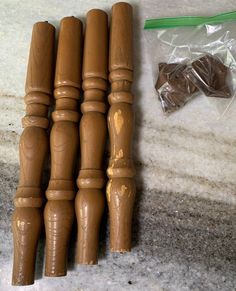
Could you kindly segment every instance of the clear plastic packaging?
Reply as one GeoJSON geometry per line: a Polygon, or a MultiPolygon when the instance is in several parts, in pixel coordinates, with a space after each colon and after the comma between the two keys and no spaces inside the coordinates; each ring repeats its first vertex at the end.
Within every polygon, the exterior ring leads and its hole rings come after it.
{"type": "Polygon", "coordinates": [[[172,112],[183,106],[187,102],[193,98],[205,95],[210,103],[216,108],[217,112],[221,115],[225,112],[232,102],[235,97],[236,87],[236,12],[232,12],[209,17],[182,17],[172,18],[150,19],[146,20],[145,25],[145,31],[153,72],[154,85],[157,91],[162,108],[164,112],[172,112]]]}

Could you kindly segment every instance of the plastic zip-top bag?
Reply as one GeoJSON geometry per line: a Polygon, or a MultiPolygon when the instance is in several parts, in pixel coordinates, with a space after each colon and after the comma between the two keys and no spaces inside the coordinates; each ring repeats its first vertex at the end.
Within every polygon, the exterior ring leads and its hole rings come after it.
{"type": "Polygon", "coordinates": [[[144,26],[152,67],[154,83],[162,108],[165,113],[173,112],[182,107],[191,99],[206,96],[208,101],[216,108],[217,112],[221,115],[225,112],[232,102],[235,97],[236,87],[236,11],[208,17],[187,16],[172,18],[147,19],[144,26]]]}

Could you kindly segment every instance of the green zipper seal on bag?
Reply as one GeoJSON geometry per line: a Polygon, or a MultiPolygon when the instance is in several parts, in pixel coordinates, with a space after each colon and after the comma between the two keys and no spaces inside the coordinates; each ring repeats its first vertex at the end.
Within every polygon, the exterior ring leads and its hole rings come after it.
{"type": "Polygon", "coordinates": [[[236,11],[231,11],[233,12],[229,12],[212,16],[208,17],[191,16],[187,16],[171,18],[148,19],[145,22],[144,29],[156,29],[173,28],[180,27],[197,26],[209,24],[213,25],[220,24],[225,22],[236,21],[236,11]]]}

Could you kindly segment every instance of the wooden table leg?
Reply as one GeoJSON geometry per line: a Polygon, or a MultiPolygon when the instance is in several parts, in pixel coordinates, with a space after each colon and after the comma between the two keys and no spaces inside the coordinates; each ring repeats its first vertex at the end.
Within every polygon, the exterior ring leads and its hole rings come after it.
{"type": "Polygon", "coordinates": [[[113,252],[126,252],[131,250],[131,233],[132,217],[135,194],[135,184],[134,179],[135,171],[132,159],[132,141],[133,119],[132,105],[133,101],[133,96],[130,91],[133,78],[132,45],[132,8],[129,4],[120,2],[112,6],[112,10],[110,36],[109,69],[110,73],[109,77],[111,84],[111,93],[109,96],[109,102],[111,106],[108,115],[108,125],[110,140],[110,155],[109,166],[107,172],[109,179],[107,186],[107,198],[109,210],[110,228],[110,250],[113,252]]]}
{"type": "Polygon", "coordinates": [[[51,175],[49,185],[46,194],[48,201],[45,208],[44,215],[46,234],[46,257],[45,276],[65,276],[67,272],[67,260],[68,246],[75,214],[74,213],[74,195],[75,197],[74,173],[75,163],[77,159],[77,153],[79,142],[78,123],[79,119],[78,102],[81,87],[82,47],[82,24],[80,20],[74,17],[67,17],[62,19],[60,26],[55,77],[55,87],[54,94],[56,101],[56,106],[52,116],[54,123],[52,128],[50,137],[51,157],[51,175]]]}
{"type": "Polygon", "coordinates": [[[14,260],[12,282],[13,285],[29,285],[34,283],[34,272],[37,246],[43,224],[43,219],[41,207],[43,202],[43,196],[40,188],[45,159],[48,153],[48,140],[47,129],[49,124],[48,117],[48,108],[50,101],[53,88],[54,58],[54,46],[55,30],[53,26],[46,22],[39,22],[34,25],[32,35],[26,84],[26,94],[25,98],[26,108],[26,115],[22,121],[24,129],[20,139],[19,149],[20,151],[20,174],[19,185],[16,192],[14,202],[16,208],[13,213],[12,224],[13,229],[14,251],[14,260]]]}
{"type": "Polygon", "coordinates": [[[79,189],[76,198],[75,204],[78,227],[78,232],[76,262],[80,264],[97,264],[100,225],[105,203],[105,194],[102,189],[105,183],[104,174],[102,167],[103,163],[103,157],[106,140],[107,127],[105,113],[106,111],[105,98],[107,87],[107,81],[108,43],[108,31],[107,16],[105,12],[100,10],[95,9],[88,12],[86,20],[85,42],[84,46],[83,73],[84,102],[82,103],[81,110],[83,114],[80,125],[81,157],[81,168],[77,182],[79,189]]]}

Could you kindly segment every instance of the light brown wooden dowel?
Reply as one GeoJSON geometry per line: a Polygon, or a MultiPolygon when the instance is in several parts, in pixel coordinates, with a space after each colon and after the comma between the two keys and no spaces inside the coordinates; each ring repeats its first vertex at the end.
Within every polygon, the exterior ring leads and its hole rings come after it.
{"type": "Polygon", "coordinates": [[[20,152],[20,175],[18,188],[14,199],[15,209],[13,213],[12,222],[14,246],[14,259],[12,281],[12,285],[29,285],[34,283],[34,275],[37,246],[43,224],[43,217],[41,208],[43,201],[43,196],[40,188],[45,159],[48,153],[48,140],[47,129],[49,124],[48,115],[48,106],[50,105],[53,88],[54,54],[54,46],[55,30],[53,26],[46,22],[39,22],[34,25],[32,35],[28,66],[27,76],[25,89],[26,93],[25,99],[26,107],[26,116],[23,118],[22,123],[24,130],[20,138],[19,150],[20,152]]]}
{"type": "Polygon", "coordinates": [[[110,232],[110,250],[113,252],[126,252],[131,250],[131,230],[133,209],[135,194],[135,184],[134,179],[135,171],[132,159],[132,141],[133,119],[132,105],[133,101],[133,96],[131,92],[131,86],[133,79],[132,42],[132,8],[129,4],[120,2],[112,6],[112,10],[110,34],[109,63],[109,77],[111,84],[111,93],[109,96],[109,102],[111,106],[108,115],[108,125],[110,140],[110,156],[109,165],[107,172],[109,179],[107,186],[106,192],[109,210],[110,232]]]}
{"type": "Polygon", "coordinates": [[[54,123],[52,128],[50,137],[51,157],[51,175],[49,185],[46,194],[48,201],[45,206],[44,217],[46,233],[46,257],[45,276],[64,276],[67,272],[67,260],[68,246],[75,214],[74,213],[74,200],[75,194],[74,173],[75,163],[77,159],[77,153],[79,142],[78,120],[79,122],[78,101],[81,87],[82,47],[82,24],[80,20],[74,17],[67,17],[62,19],[60,26],[55,77],[55,87],[54,94],[56,101],[56,106],[52,116],[54,123]]]}
{"type": "Polygon", "coordinates": [[[77,180],[77,184],[79,188],[76,198],[75,204],[78,227],[76,262],[80,264],[97,264],[100,225],[104,209],[105,199],[105,194],[102,189],[105,183],[104,174],[102,168],[107,129],[105,113],[106,111],[105,99],[107,87],[108,57],[108,29],[107,16],[105,12],[100,10],[95,9],[88,12],[86,20],[86,25],[83,64],[83,79],[84,101],[81,106],[81,110],[83,114],[80,124],[81,162],[81,169],[77,180]]]}

